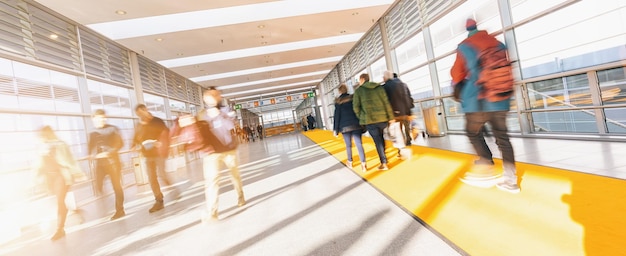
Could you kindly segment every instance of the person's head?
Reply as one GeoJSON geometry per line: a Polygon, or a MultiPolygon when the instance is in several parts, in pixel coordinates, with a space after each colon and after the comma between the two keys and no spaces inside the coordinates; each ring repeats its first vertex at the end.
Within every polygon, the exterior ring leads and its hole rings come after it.
{"type": "Polygon", "coordinates": [[[47,125],[40,128],[39,132],[39,136],[43,141],[47,141],[58,140],[58,138],[55,133],[53,129],[49,126],[47,125]]]}
{"type": "Polygon", "coordinates": [[[477,30],[477,24],[475,20],[471,18],[468,18],[466,21],[466,30],[471,32],[472,31],[477,30]]]}
{"type": "Polygon", "coordinates": [[[388,71],[384,71],[383,76],[383,80],[386,81],[390,80],[394,78],[393,74],[395,74],[391,71],[387,70],[388,71]]]}
{"type": "Polygon", "coordinates": [[[141,123],[144,124],[148,123],[153,118],[152,114],[148,111],[147,106],[143,104],[140,104],[135,107],[135,112],[139,118],[141,123]]]}
{"type": "Polygon", "coordinates": [[[338,88],[338,90],[340,94],[344,94],[348,92],[347,85],[344,83],[342,83],[338,88]]]}
{"type": "Polygon", "coordinates": [[[364,73],[359,76],[359,85],[361,85],[365,83],[365,82],[369,82],[370,79],[368,74],[366,73],[364,73]]]}
{"type": "Polygon", "coordinates": [[[95,128],[101,128],[105,126],[107,121],[106,114],[105,110],[101,109],[96,109],[98,110],[95,110],[92,116],[92,121],[94,125],[95,128]]]}
{"type": "Polygon", "coordinates": [[[220,103],[222,100],[221,94],[219,90],[218,90],[214,87],[209,87],[208,89],[204,91],[203,98],[205,104],[207,108],[210,108],[219,107],[220,103]]]}

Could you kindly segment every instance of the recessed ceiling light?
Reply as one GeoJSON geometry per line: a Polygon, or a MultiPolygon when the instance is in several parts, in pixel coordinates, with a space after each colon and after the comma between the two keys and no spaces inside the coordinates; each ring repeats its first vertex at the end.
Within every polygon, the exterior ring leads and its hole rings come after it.
{"type": "Polygon", "coordinates": [[[179,56],[183,56],[183,53],[178,53],[175,55],[179,56]]]}
{"type": "Polygon", "coordinates": [[[51,34],[49,37],[52,39],[57,39],[58,37],[59,36],[55,34],[51,34]]]}
{"type": "Polygon", "coordinates": [[[360,13],[356,12],[353,12],[352,15],[358,15],[360,13]]]}
{"type": "Polygon", "coordinates": [[[164,40],[162,38],[158,38],[154,40],[158,42],[160,42],[164,40]]]}
{"type": "Polygon", "coordinates": [[[341,34],[348,32],[344,30],[341,30],[340,33],[343,33],[341,34]]]}
{"type": "Polygon", "coordinates": [[[265,25],[259,25],[258,28],[261,29],[265,28],[265,25]]]}
{"type": "Polygon", "coordinates": [[[115,13],[119,15],[123,15],[127,14],[127,12],[122,10],[116,10],[115,13]]]}
{"type": "Polygon", "coordinates": [[[260,43],[263,45],[265,45],[269,42],[264,42],[266,41],[260,43]]]}

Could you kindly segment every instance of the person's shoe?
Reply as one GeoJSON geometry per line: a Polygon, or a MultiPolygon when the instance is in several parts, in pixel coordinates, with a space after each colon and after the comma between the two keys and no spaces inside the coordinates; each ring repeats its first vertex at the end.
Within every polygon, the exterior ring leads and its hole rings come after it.
{"type": "Polygon", "coordinates": [[[346,164],[347,167],[351,169],[353,168],[352,163],[352,161],[347,161],[346,164]]]}
{"type": "Polygon", "coordinates": [[[58,229],[55,234],[51,237],[51,240],[54,241],[58,240],[66,236],[64,229],[58,229]]]}
{"type": "Polygon", "coordinates": [[[213,222],[217,222],[219,219],[218,220],[218,215],[216,212],[211,214],[206,213],[208,212],[203,212],[201,216],[201,222],[204,224],[208,224],[213,222]]]}
{"type": "Polygon", "coordinates": [[[516,194],[520,192],[520,187],[515,183],[511,183],[503,181],[501,182],[496,184],[496,187],[501,190],[504,191],[511,193],[516,194]]]}
{"type": "Polygon", "coordinates": [[[116,211],[116,213],[109,219],[111,220],[115,220],[125,216],[125,211],[121,210],[123,211],[116,211]]]}
{"type": "Polygon", "coordinates": [[[386,163],[381,164],[378,168],[378,170],[382,171],[389,170],[389,169],[386,163]]]}
{"type": "Polygon", "coordinates": [[[246,200],[242,197],[241,196],[238,200],[238,206],[240,207],[245,205],[246,204],[246,200]]]}
{"type": "Polygon", "coordinates": [[[365,172],[363,173],[367,172],[367,164],[365,163],[361,163],[361,166],[362,172],[365,172]]]}
{"type": "Polygon", "coordinates": [[[471,170],[465,173],[463,178],[461,179],[470,180],[489,180],[496,179],[502,175],[498,173],[497,174],[494,168],[494,165],[486,164],[479,164],[474,166],[473,166],[471,170]]]}
{"type": "Polygon", "coordinates": [[[158,201],[149,209],[149,213],[151,213],[164,209],[164,205],[163,201],[158,201]]]}

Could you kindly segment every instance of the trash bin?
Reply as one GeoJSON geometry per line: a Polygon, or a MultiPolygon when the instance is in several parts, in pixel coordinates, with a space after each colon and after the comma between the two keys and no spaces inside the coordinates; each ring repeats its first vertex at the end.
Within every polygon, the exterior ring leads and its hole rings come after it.
{"type": "Polygon", "coordinates": [[[436,106],[428,108],[423,110],[424,123],[426,132],[429,136],[445,136],[444,125],[443,110],[443,106],[436,106]]]}
{"type": "Polygon", "coordinates": [[[149,183],[149,179],[146,171],[145,164],[145,163],[141,157],[133,157],[132,160],[135,177],[135,183],[138,185],[142,185],[147,184],[149,183]]]}

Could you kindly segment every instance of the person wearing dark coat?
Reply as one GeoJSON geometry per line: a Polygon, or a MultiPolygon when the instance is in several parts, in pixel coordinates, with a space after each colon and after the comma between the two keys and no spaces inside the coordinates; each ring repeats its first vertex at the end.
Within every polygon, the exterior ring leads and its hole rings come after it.
{"type": "Polygon", "coordinates": [[[315,127],[315,119],[310,113],[307,117],[308,127],[309,130],[313,130],[315,127]]]}
{"type": "Polygon", "coordinates": [[[390,71],[385,71],[383,77],[385,82],[383,86],[387,95],[393,111],[395,121],[401,122],[406,144],[406,146],[411,145],[410,122],[409,117],[411,114],[411,110],[413,107],[413,100],[408,86],[398,78],[394,77],[394,73],[390,71]]]}
{"type": "Polygon", "coordinates": [[[333,130],[336,137],[341,132],[346,147],[347,159],[346,165],[352,169],[352,164],[353,160],[352,153],[352,141],[353,139],[358,152],[362,170],[364,172],[367,170],[365,154],[362,144],[362,134],[364,130],[362,126],[359,124],[359,120],[353,110],[352,95],[347,94],[347,88],[346,84],[341,84],[337,90],[342,94],[335,100],[334,123],[334,128],[333,130]]]}

